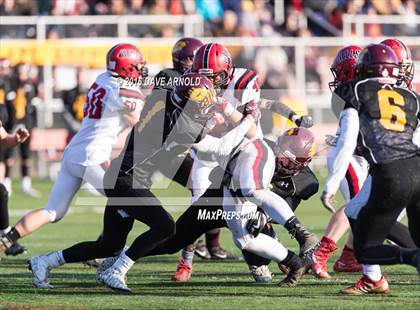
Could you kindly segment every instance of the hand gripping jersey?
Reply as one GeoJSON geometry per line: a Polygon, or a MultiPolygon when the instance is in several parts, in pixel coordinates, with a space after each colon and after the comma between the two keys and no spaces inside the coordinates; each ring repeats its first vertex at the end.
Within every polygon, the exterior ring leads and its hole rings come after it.
{"type": "Polygon", "coordinates": [[[409,158],[415,156],[419,151],[418,147],[413,141],[413,134],[419,123],[420,114],[419,113],[419,99],[418,95],[410,90],[387,84],[380,83],[371,79],[367,79],[356,83],[354,90],[355,96],[359,105],[360,130],[362,138],[363,145],[366,149],[366,155],[370,163],[387,163],[395,160],[409,158]]]}
{"type": "Polygon", "coordinates": [[[100,164],[110,160],[112,148],[116,141],[119,133],[127,127],[122,117],[123,114],[142,110],[144,103],[144,97],[140,90],[136,88],[127,86],[121,87],[119,79],[106,72],[97,77],[87,94],[84,106],[84,117],[80,129],[66,148],[64,155],[67,160],[83,165],[87,166],[100,164]]]}

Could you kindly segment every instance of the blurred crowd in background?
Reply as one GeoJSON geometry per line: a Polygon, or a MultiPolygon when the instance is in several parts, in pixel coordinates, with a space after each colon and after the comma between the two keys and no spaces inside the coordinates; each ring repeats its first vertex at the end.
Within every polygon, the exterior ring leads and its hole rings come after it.
{"type": "MultiPolygon", "coordinates": [[[[415,22],[420,12],[420,1],[412,0],[286,0],[282,1],[266,0],[0,0],[0,16],[73,16],[94,15],[98,16],[117,15],[139,15],[139,24],[128,24],[127,35],[133,38],[151,37],[173,39],[184,36],[183,25],[165,24],[141,24],[141,15],[183,15],[198,14],[202,16],[204,23],[204,36],[213,37],[298,37],[310,38],[343,36],[343,14],[390,15],[400,15],[404,17],[404,24],[364,23],[363,28],[365,36],[372,37],[387,36],[391,37],[410,36],[414,38],[420,33],[420,26],[415,22]]],[[[68,132],[67,141],[77,132],[83,116],[83,106],[86,91],[96,76],[103,68],[97,68],[66,66],[55,66],[52,70],[52,79],[45,79],[43,68],[32,64],[12,64],[9,60],[0,58],[0,103],[13,106],[23,113],[30,129],[40,124],[36,118],[37,110],[45,111],[44,80],[48,81],[54,99],[62,102],[62,109],[54,110],[52,124],[43,127],[66,128],[68,132]]],[[[257,70],[263,98],[283,101],[296,109],[311,113],[311,103],[307,105],[301,97],[302,90],[306,96],[328,94],[328,83],[332,78],[329,68],[339,46],[315,46],[306,45],[304,51],[304,60],[296,61],[296,46],[260,46],[236,47],[232,53],[234,66],[257,70]],[[296,71],[297,67],[304,68],[305,79],[303,89],[297,85],[296,71]]],[[[118,26],[114,24],[66,24],[46,25],[46,39],[101,37],[118,37],[118,26]]],[[[37,29],[35,24],[17,25],[4,25],[0,26],[0,39],[31,39],[37,37],[37,29]]],[[[319,109],[322,123],[332,123],[336,121],[328,105],[319,109]]],[[[152,76],[170,63],[159,63],[147,62],[152,76]]],[[[411,46],[412,56],[416,62],[420,59],[420,45],[411,46]]],[[[265,132],[270,132],[277,120],[266,118],[265,132]]],[[[8,130],[12,130],[14,125],[6,124],[8,130]]],[[[413,87],[419,86],[416,81],[413,87]]],[[[22,175],[28,174],[22,170],[22,175]]]]}
{"type": "MultiPolygon", "coordinates": [[[[0,14],[5,16],[34,15],[56,16],[103,15],[167,15],[198,14],[202,16],[205,22],[205,36],[266,36],[277,35],[297,37],[302,36],[340,36],[343,26],[342,14],[391,15],[405,15],[405,24],[394,26],[375,23],[367,25],[365,30],[368,36],[415,35],[419,33],[419,27],[415,22],[415,15],[420,13],[420,1],[410,0],[284,0],[282,9],[283,17],[279,19],[275,17],[275,0],[0,0],[0,14]]],[[[48,37],[52,38],[82,36],[116,36],[117,28],[110,25],[93,25],[85,27],[72,27],[68,29],[60,26],[52,26],[48,31],[48,37]]],[[[133,26],[129,28],[129,35],[137,37],[167,37],[178,36],[182,29],[172,25],[163,25],[148,27],[139,27],[133,26]]],[[[30,38],[35,35],[35,30],[30,27],[18,33],[6,33],[2,30],[2,37],[23,37],[30,38]]]]}

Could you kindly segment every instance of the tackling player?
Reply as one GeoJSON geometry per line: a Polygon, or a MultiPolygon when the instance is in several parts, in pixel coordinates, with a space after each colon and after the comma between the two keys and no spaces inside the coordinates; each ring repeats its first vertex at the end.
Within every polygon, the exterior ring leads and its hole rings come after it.
{"type": "MultiPolygon", "coordinates": [[[[260,103],[260,90],[258,82],[258,76],[256,72],[243,68],[233,67],[231,57],[229,52],[223,45],[216,43],[209,43],[199,48],[194,56],[193,65],[191,70],[205,75],[212,81],[218,93],[225,101],[222,111],[225,116],[229,116],[233,110],[243,111],[250,104],[260,103]]],[[[198,152],[193,154],[194,162],[191,173],[191,179],[193,195],[193,202],[197,201],[206,191],[211,186],[218,190],[221,180],[220,175],[218,180],[214,182],[210,181],[210,176],[214,171],[216,167],[220,167],[224,169],[231,156],[226,156],[220,157],[208,154],[198,152]]],[[[183,250],[177,269],[172,279],[176,281],[186,281],[191,273],[192,267],[192,254],[194,246],[190,245],[183,250]]],[[[317,244],[318,240],[312,235],[308,233],[305,240],[298,240],[305,252],[309,251],[317,244]]],[[[303,123],[310,125],[307,117],[299,117],[285,105],[282,105],[284,114],[300,124],[303,123]]],[[[293,222],[286,226],[289,231],[296,231],[296,227],[297,223],[293,222]]],[[[255,138],[262,138],[262,130],[258,122],[258,130],[255,138]]],[[[265,101],[266,106],[273,106],[273,103],[265,101]]],[[[220,191],[219,195],[224,196],[220,191]]],[[[214,192],[210,191],[213,196],[214,192]]]]}
{"type": "Polygon", "coordinates": [[[19,239],[28,235],[46,224],[58,222],[65,216],[74,196],[84,180],[89,183],[100,192],[104,194],[103,180],[104,174],[109,164],[112,148],[116,141],[118,134],[127,127],[133,126],[138,119],[139,113],[143,106],[143,94],[137,88],[120,82],[126,78],[138,79],[142,77],[141,72],[144,62],[143,57],[138,48],[130,44],[121,43],[116,45],[109,50],[106,59],[107,72],[103,73],[97,77],[87,94],[84,110],[84,117],[80,129],[65,150],[62,159],[60,172],[52,189],[48,203],[43,209],[34,210],[24,215],[6,235],[0,239],[0,254],[12,245],[19,239]]]}

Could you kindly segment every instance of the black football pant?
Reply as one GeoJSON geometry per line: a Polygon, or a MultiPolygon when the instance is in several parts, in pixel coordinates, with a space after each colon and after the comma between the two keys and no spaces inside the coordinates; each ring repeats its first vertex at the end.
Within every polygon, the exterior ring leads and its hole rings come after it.
{"type": "Polygon", "coordinates": [[[126,255],[134,261],[146,255],[157,246],[175,233],[175,223],[171,215],[162,207],[160,202],[149,189],[141,189],[133,188],[131,175],[119,176],[113,189],[107,190],[108,202],[105,210],[102,236],[98,240],[79,243],[63,251],[64,260],[69,263],[74,262],[84,261],[96,258],[102,258],[116,255],[121,251],[126,243],[127,237],[133,226],[135,219],[145,224],[151,228],[136,238],[129,249],[127,250],[126,255]]]}
{"type": "Polygon", "coordinates": [[[4,230],[8,228],[9,226],[8,204],[8,192],[5,186],[1,183],[0,184],[0,230],[4,230]]]}
{"type": "Polygon", "coordinates": [[[357,260],[361,263],[368,264],[380,264],[384,265],[403,264],[416,265],[416,255],[417,249],[406,249],[390,245],[382,245],[391,228],[396,221],[401,211],[406,208],[407,213],[409,230],[412,238],[417,247],[420,247],[420,156],[416,156],[408,159],[399,160],[386,164],[382,164],[374,165],[371,172],[372,178],[372,188],[370,197],[366,206],[361,210],[357,219],[354,225],[354,248],[357,260]]]}

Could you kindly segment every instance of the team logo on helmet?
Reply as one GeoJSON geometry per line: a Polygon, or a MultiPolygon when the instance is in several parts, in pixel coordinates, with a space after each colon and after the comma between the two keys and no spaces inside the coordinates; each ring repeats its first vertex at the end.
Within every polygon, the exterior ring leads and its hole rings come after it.
{"type": "Polygon", "coordinates": [[[201,103],[203,107],[207,107],[212,105],[215,101],[215,95],[216,97],[214,90],[209,90],[211,89],[192,87],[189,91],[189,99],[201,103]]]}

